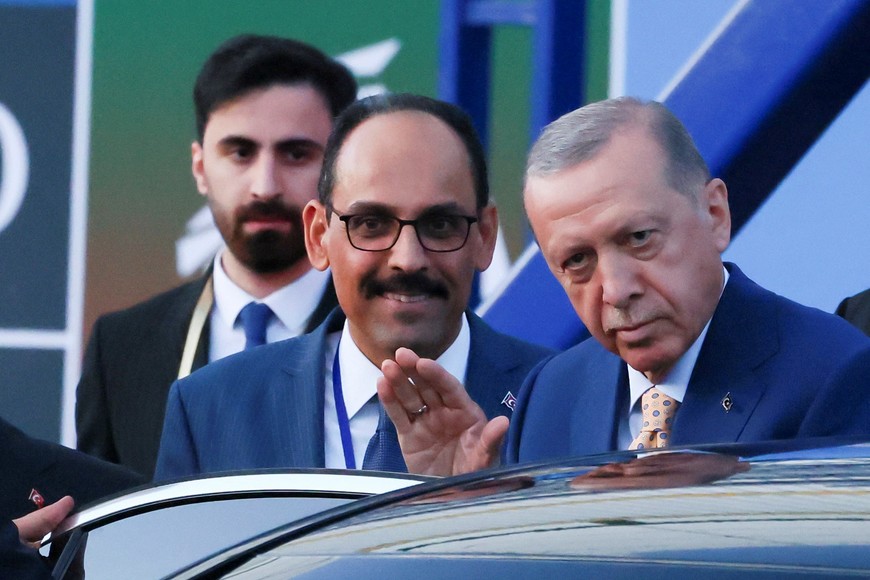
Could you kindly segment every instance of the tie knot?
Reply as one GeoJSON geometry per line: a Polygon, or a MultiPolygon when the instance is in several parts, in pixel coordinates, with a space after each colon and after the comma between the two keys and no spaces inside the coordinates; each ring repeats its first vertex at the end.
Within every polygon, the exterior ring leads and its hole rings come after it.
{"type": "Polygon", "coordinates": [[[270,319],[274,314],[267,304],[251,302],[243,308],[239,314],[239,319],[242,323],[246,339],[245,350],[265,344],[266,340],[266,329],[270,319]]]}
{"type": "Polygon", "coordinates": [[[644,393],[641,398],[642,410],[642,425],[641,432],[629,448],[635,449],[667,447],[676,412],[680,403],[653,386],[644,393]]]}

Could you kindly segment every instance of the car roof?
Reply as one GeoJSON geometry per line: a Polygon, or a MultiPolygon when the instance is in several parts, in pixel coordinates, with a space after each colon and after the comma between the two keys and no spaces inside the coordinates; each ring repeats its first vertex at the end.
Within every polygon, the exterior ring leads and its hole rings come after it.
{"type": "Polygon", "coordinates": [[[714,570],[737,574],[749,571],[785,574],[808,570],[823,574],[867,574],[870,566],[870,445],[860,444],[822,448],[808,442],[750,446],[708,446],[642,454],[624,452],[552,463],[513,467],[427,483],[414,488],[361,500],[269,533],[189,569],[181,578],[233,569],[234,578],[258,578],[272,572],[283,578],[289,570],[305,570],[315,578],[355,573],[404,575],[412,570],[422,578],[456,574],[500,575],[509,561],[513,571],[575,573],[581,564],[585,573],[612,573],[617,570],[693,568],[700,574],[714,570]]]}

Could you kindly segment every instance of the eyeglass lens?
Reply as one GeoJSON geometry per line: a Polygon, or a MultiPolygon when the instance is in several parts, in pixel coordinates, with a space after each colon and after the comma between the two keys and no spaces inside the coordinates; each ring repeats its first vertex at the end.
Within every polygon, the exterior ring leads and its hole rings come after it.
{"type": "Polygon", "coordinates": [[[426,249],[432,251],[456,251],[465,244],[471,224],[476,219],[455,215],[436,215],[424,216],[415,220],[403,220],[390,216],[368,215],[347,216],[345,220],[350,241],[358,249],[373,251],[386,250],[393,246],[398,239],[402,227],[406,225],[414,226],[421,245],[426,249]]]}

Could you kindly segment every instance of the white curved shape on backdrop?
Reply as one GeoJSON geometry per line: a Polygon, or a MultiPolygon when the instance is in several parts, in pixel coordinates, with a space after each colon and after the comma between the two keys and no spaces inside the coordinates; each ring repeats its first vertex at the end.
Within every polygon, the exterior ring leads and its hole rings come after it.
{"type": "Polygon", "coordinates": [[[401,48],[401,41],[395,37],[346,52],[334,58],[347,67],[356,77],[373,77],[381,74],[386,68],[401,48]]]}
{"type": "Polygon", "coordinates": [[[15,219],[22,205],[25,195],[29,178],[29,156],[27,144],[22,128],[14,116],[4,104],[0,103],[0,233],[15,219]]]}

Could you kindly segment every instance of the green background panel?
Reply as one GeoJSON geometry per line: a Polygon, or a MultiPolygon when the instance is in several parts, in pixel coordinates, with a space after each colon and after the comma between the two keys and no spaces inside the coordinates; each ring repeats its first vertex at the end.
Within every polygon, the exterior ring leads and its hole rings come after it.
{"type": "Polygon", "coordinates": [[[88,246],[85,333],[98,313],[126,306],[177,283],[174,242],[182,235],[186,221],[203,205],[190,176],[190,144],[195,135],[191,94],[194,78],[205,58],[224,40],[236,34],[250,32],[283,35],[309,42],[334,55],[397,36],[403,47],[378,80],[394,90],[435,94],[435,80],[438,2],[434,0],[407,2],[324,0],[316,3],[279,1],[230,2],[225,1],[97,0],[95,9],[88,246]]]}
{"type": "MultiPolygon", "coordinates": [[[[97,0],[95,10],[87,277],[85,334],[99,313],[121,308],[176,284],[174,242],[182,235],[186,221],[203,205],[190,176],[190,144],[195,135],[191,94],[194,77],[205,58],[222,41],[235,34],[249,32],[283,35],[309,42],[333,56],[390,38],[397,38],[403,47],[380,77],[361,81],[383,83],[391,90],[436,95],[440,3],[436,0],[390,1],[323,0],[319,2],[194,0],[180,1],[97,0]]],[[[494,34],[491,157],[492,188],[498,203],[511,254],[515,257],[525,245],[526,234],[520,198],[524,160],[530,137],[528,128],[531,31],[519,27],[503,26],[494,34]]],[[[606,50],[607,1],[593,0],[594,13],[602,14],[606,50]]],[[[597,84],[606,88],[606,76],[597,84]]]]}
{"type": "Polygon", "coordinates": [[[530,144],[530,95],[532,31],[528,28],[515,26],[502,26],[494,30],[492,56],[492,84],[490,122],[490,140],[489,153],[492,195],[498,203],[501,224],[511,255],[515,258],[525,245],[527,229],[520,200],[526,153],[530,144]]]}

